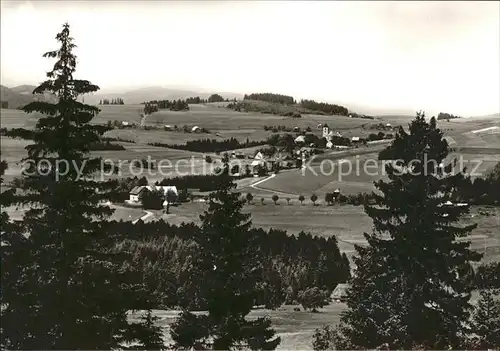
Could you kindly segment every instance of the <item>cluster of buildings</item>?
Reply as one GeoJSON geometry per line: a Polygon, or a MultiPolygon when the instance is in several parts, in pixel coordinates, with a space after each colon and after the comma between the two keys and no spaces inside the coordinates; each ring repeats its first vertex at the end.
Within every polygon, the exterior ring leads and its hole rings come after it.
{"type": "Polygon", "coordinates": [[[289,163],[292,163],[293,158],[289,155],[281,153],[278,153],[272,157],[267,158],[259,151],[255,156],[253,161],[250,164],[253,174],[257,174],[259,169],[262,168],[269,170],[274,168],[275,165],[279,165],[281,169],[287,167],[289,163]]]}
{"type": "Polygon", "coordinates": [[[167,201],[167,193],[170,191],[175,193],[178,198],[178,191],[176,186],[161,186],[149,185],[147,186],[137,186],[132,189],[129,194],[129,200],[125,202],[131,205],[141,205],[141,198],[145,191],[160,191],[164,194],[164,199],[163,206],[173,205],[167,201]]]}

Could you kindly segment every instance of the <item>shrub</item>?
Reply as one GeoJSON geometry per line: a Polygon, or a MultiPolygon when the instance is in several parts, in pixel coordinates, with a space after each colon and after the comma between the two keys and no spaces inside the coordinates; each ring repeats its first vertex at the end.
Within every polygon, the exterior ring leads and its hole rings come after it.
{"type": "Polygon", "coordinates": [[[246,197],[246,201],[249,203],[251,203],[253,199],[253,195],[251,193],[247,193],[246,197]]]}
{"type": "Polygon", "coordinates": [[[275,194],[272,196],[272,199],[276,206],[278,199],[279,201],[279,196],[275,194]]]}
{"type": "Polygon", "coordinates": [[[310,198],[310,200],[314,203],[312,204],[316,205],[316,202],[318,198],[317,195],[313,194],[312,194],[310,198]]]}
{"type": "Polygon", "coordinates": [[[300,195],[299,198],[298,198],[301,203],[302,206],[304,199],[305,201],[305,197],[302,195],[300,195]]]}
{"type": "Polygon", "coordinates": [[[240,169],[239,165],[236,165],[232,166],[230,171],[232,175],[239,174],[240,170],[240,169]]]}
{"type": "Polygon", "coordinates": [[[323,307],[329,304],[330,300],[330,293],[326,290],[321,290],[317,287],[313,287],[306,290],[299,292],[297,300],[302,306],[306,310],[310,310],[316,312],[318,307],[319,308],[323,307]]]}

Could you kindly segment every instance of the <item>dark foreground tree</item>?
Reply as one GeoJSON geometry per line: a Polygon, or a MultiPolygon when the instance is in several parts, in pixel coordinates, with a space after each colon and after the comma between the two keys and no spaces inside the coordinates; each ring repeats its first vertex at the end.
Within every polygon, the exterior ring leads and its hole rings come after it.
{"type": "Polygon", "coordinates": [[[70,36],[69,25],[65,24],[56,38],[60,45],[60,50],[48,52],[44,56],[57,60],[46,81],[34,90],[34,94],[50,92],[58,97],[58,103],[34,102],[23,107],[26,113],[37,112],[43,115],[37,122],[33,135],[34,144],[27,146],[27,167],[19,181],[20,189],[14,199],[15,203],[28,205],[28,210],[18,228],[7,233],[2,232],[2,276],[1,280],[2,328],[2,347],[8,349],[115,349],[125,342],[139,341],[141,345],[150,345],[149,340],[141,340],[144,335],[149,337],[157,332],[145,333],[148,323],[128,323],[127,311],[136,308],[148,308],[142,286],[132,283],[138,280],[133,271],[124,268],[125,253],[115,254],[111,251],[118,238],[108,231],[109,222],[104,221],[113,211],[103,203],[111,197],[112,182],[95,182],[89,178],[99,169],[100,159],[89,158],[88,153],[91,145],[99,140],[107,128],[89,123],[100,109],[76,101],[78,96],[97,91],[98,87],[86,81],[73,78],[76,64],[73,41],[70,36]]]}
{"type": "Polygon", "coordinates": [[[244,200],[239,200],[240,194],[231,191],[234,185],[228,181],[217,192],[210,194],[209,209],[200,217],[203,223],[200,233],[195,239],[200,255],[197,260],[196,269],[203,273],[204,281],[199,286],[199,295],[207,304],[208,315],[196,316],[185,309],[172,328],[171,334],[177,348],[205,348],[217,350],[238,349],[242,347],[269,350],[275,349],[280,341],[279,337],[275,338],[271,323],[266,317],[250,321],[246,319],[258,297],[259,291],[257,287],[262,277],[262,260],[253,235],[249,235],[250,222],[249,215],[241,213],[244,200]]]}
{"type": "MultiPolygon", "coordinates": [[[[2,212],[0,216],[0,229],[2,232],[6,232],[6,229],[9,224],[9,217],[7,213],[3,212],[4,209],[11,204],[12,198],[14,194],[13,189],[2,189],[0,196],[0,208],[2,212]]],[[[0,164],[0,184],[4,187],[4,181],[3,177],[8,167],[7,162],[1,159],[0,164]]]]}
{"type": "Polygon", "coordinates": [[[443,168],[439,166],[450,151],[434,119],[427,123],[423,114],[418,114],[416,119],[411,123],[409,135],[402,128],[391,146],[395,160],[401,160],[385,167],[390,181],[380,181],[375,184],[382,195],[373,194],[376,205],[365,205],[365,211],[373,219],[374,229],[373,234],[364,234],[368,243],[367,247],[356,246],[357,255],[354,259],[356,270],[347,293],[348,310],[344,312],[330,346],[340,349],[378,348],[383,346],[390,349],[430,348],[435,349],[460,348],[469,332],[465,322],[469,320],[471,306],[469,302],[473,285],[471,262],[479,262],[481,255],[470,250],[468,241],[455,241],[459,237],[467,236],[475,225],[460,227],[457,222],[461,216],[469,210],[467,206],[447,205],[457,184],[463,177],[462,169],[453,173],[450,166],[443,168]]]}

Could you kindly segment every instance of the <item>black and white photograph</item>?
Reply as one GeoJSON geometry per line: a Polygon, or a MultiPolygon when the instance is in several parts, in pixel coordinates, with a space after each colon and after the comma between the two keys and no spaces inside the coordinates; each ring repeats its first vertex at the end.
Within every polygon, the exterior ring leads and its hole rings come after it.
{"type": "Polygon", "coordinates": [[[500,1],[388,1],[224,0],[220,1],[108,0],[1,0],[0,221],[0,348],[6,350],[500,350],[500,1]]]}

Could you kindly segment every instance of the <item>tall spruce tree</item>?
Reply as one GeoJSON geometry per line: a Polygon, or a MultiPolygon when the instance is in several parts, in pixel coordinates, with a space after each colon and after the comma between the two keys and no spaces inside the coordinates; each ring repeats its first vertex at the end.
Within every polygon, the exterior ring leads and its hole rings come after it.
{"type": "MultiPolygon", "coordinates": [[[[138,341],[143,345],[150,345],[149,340],[140,340],[142,336],[152,337],[152,333],[144,333],[151,323],[128,323],[127,310],[147,307],[145,294],[133,271],[125,268],[125,255],[114,253],[112,249],[118,238],[107,230],[109,222],[105,220],[113,211],[103,203],[110,197],[113,183],[90,180],[99,168],[101,159],[88,157],[90,145],[98,141],[107,128],[89,123],[100,110],[96,107],[77,102],[78,96],[97,91],[99,87],[86,81],[73,78],[76,64],[75,48],[68,24],[64,24],[62,31],[55,37],[61,48],[45,53],[44,57],[57,59],[53,69],[47,73],[48,79],[34,90],[34,94],[50,92],[58,97],[58,103],[33,102],[22,108],[26,113],[37,112],[42,114],[33,132],[34,143],[27,147],[26,167],[21,180],[19,194],[14,197],[15,203],[27,205],[29,209],[18,229],[2,234],[2,337],[2,346],[9,349],[114,349],[126,342],[138,341]]],[[[28,133],[19,131],[19,138],[28,133]]]]}
{"type": "Polygon", "coordinates": [[[444,168],[441,164],[449,153],[448,145],[434,118],[427,122],[422,112],[409,124],[409,134],[401,128],[390,148],[395,161],[385,167],[389,180],[376,182],[375,186],[383,194],[372,194],[376,200],[376,205],[365,205],[365,211],[373,219],[374,229],[372,234],[364,234],[368,243],[367,247],[356,246],[357,256],[353,259],[357,267],[348,292],[348,309],[342,314],[341,321],[329,346],[339,349],[360,349],[384,347],[392,349],[430,348],[434,349],[459,348],[469,332],[467,325],[469,321],[472,271],[471,262],[479,262],[481,255],[469,249],[470,243],[456,238],[468,235],[475,226],[459,226],[457,222],[463,214],[468,212],[468,206],[449,205],[449,201],[464,175],[461,171],[453,172],[451,163],[444,168]]]}
{"type": "Polygon", "coordinates": [[[200,233],[195,239],[200,253],[197,269],[204,273],[204,281],[199,283],[199,294],[206,303],[208,314],[197,316],[185,309],[172,327],[171,334],[177,348],[186,348],[223,350],[238,349],[245,346],[251,349],[272,350],[281,342],[279,337],[274,338],[275,331],[270,328],[271,322],[266,318],[259,318],[253,321],[245,320],[256,301],[259,293],[257,286],[262,276],[262,261],[253,236],[249,234],[250,216],[241,212],[244,200],[240,200],[240,194],[232,191],[234,184],[224,175],[220,176],[225,179],[219,190],[210,195],[209,208],[200,217],[203,223],[200,233]]]}

